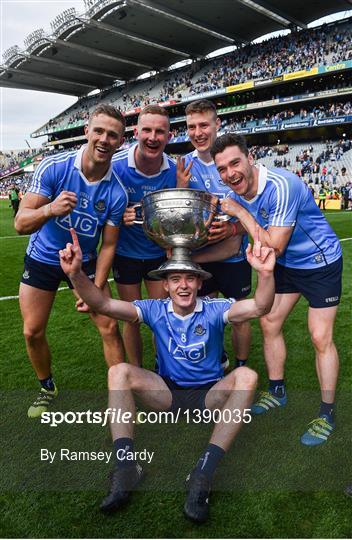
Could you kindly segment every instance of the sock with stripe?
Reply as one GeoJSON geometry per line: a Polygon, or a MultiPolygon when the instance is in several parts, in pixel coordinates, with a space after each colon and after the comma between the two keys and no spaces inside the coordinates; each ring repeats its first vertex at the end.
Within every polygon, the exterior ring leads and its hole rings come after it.
{"type": "Polygon", "coordinates": [[[334,423],[334,419],[335,405],[334,403],[328,403],[321,401],[319,413],[319,417],[325,417],[328,422],[332,424],[334,423]]]}
{"type": "Polygon", "coordinates": [[[201,472],[206,475],[209,481],[211,481],[216,468],[219,462],[226,452],[220,447],[214,444],[209,443],[205,451],[200,458],[195,468],[196,471],[201,472]]]}
{"type": "Polygon", "coordinates": [[[283,397],[286,393],[285,388],[284,379],[280,379],[278,380],[269,380],[269,392],[273,395],[279,398],[283,397]]]}
{"type": "Polygon", "coordinates": [[[55,389],[55,387],[52,375],[50,374],[47,378],[43,379],[39,379],[42,389],[43,388],[50,391],[54,391],[55,389]]]}
{"type": "Polygon", "coordinates": [[[120,437],[114,441],[113,446],[114,444],[114,450],[116,461],[119,467],[125,467],[133,464],[135,461],[134,459],[130,459],[131,454],[126,454],[132,452],[133,454],[134,443],[133,439],[125,437],[120,437]]]}

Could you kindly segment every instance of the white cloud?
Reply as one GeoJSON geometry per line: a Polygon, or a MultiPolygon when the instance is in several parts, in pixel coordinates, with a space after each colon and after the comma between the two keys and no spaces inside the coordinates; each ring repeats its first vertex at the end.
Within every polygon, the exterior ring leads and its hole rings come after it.
{"type": "MultiPolygon", "coordinates": [[[[27,90],[19,90],[0,87],[0,150],[18,149],[26,147],[25,139],[29,140],[30,144],[35,147],[40,146],[46,139],[31,139],[30,134],[76,101],[76,97],[57,94],[38,92],[27,90]]],[[[50,23],[59,13],[71,7],[75,7],[78,13],[84,13],[84,4],[82,0],[18,0],[0,0],[0,63],[2,63],[2,55],[5,50],[14,45],[24,48],[23,39],[33,31],[41,27],[50,34],[50,23]]]]}

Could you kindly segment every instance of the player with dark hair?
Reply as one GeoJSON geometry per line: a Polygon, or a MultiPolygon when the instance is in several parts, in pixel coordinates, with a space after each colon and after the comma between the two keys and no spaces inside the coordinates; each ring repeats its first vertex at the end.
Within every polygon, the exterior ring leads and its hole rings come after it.
{"type": "Polygon", "coordinates": [[[334,428],[334,398],[339,366],[338,354],[333,339],[333,328],[341,293],[342,263],[342,252],[338,238],[318,208],[307,186],[295,175],[284,169],[268,169],[262,165],[255,166],[253,157],[248,151],[244,136],[230,133],[219,137],[212,147],[211,152],[222,180],[233,190],[232,198],[222,199],[222,210],[226,213],[237,217],[246,231],[253,235],[256,227],[260,225],[260,239],[263,245],[269,245],[275,249],[277,260],[275,271],[276,296],[271,312],[260,319],[264,342],[264,354],[269,376],[269,391],[263,393],[251,409],[254,414],[261,414],[286,404],[287,399],[284,381],[284,367],[286,356],[286,347],[282,329],[286,319],[302,295],[308,300],[308,328],[315,351],[316,368],[321,390],[321,402],[318,417],[311,422],[301,439],[302,443],[309,446],[320,445],[328,439],[334,428]]]}
{"type": "MultiPolygon", "coordinates": [[[[178,183],[190,188],[203,190],[218,196],[220,200],[228,196],[231,191],[229,187],[222,182],[210,152],[211,148],[217,137],[217,132],[221,125],[215,106],[212,102],[204,99],[189,103],[185,110],[188,136],[195,149],[177,162],[178,183]]],[[[245,254],[248,243],[248,235],[237,234],[236,224],[229,221],[221,221],[221,215],[220,220],[213,222],[209,236],[211,242],[231,236],[237,236],[238,241],[230,257],[225,259],[201,264],[202,268],[212,274],[212,278],[204,282],[199,293],[200,296],[215,295],[220,292],[226,297],[232,297],[239,300],[248,296],[251,291],[251,267],[246,260],[245,254]]],[[[232,324],[232,343],[236,358],[233,366],[238,367],[246,364],[249,355],[251,336],[251,329],[249,321],[232,324]]]]}
{"type": "MultiPolygon", "coordinates": [[[[81,240],[84,271],[103,292],[106,297],[110,294],[107,280],[114,256],[120,223],[128,200],[127,193],[111,166],[112,156],[122,143],[125,129],[125,119],[119,111],[108,105],[99,105],[91,115],[85,133],[88,142],[80,150],[62,153],[44,159],[35,172],[32,183],[23,200],[15,220],[16,230],[21,234],[31,234],[25,258],[25,265],[20,286],[19,299],[24,326],[24,334],[28,354],[41,386],[38,397],[28,411],[28,417],[39,417],[48,407],[58,392],[52,376],[51,356],[46,336],[46,327],[59,284],[63,279],[71,289],[72,285],[61,269],[58,252],[70,239],[69,228],[74,227],[81,240]],[[97,255],[97,248],[102,237],[101,249],[97,255]]],[[[110,366],[124,360],[124,350],[116,321],[107,317],[90,313],[102,337],[106,364],[110,366]]],[[[82,300],[78,298],[77,305],[82,310],[82,300]]]]}
{"type": "Polygon", "coordinates": [[[81,270],[81,252],[76,233],[72,229],[73,245],[69,244],[60,253],[62,267],[86,303],[95,311],[117,319],[144,322],[152,329],[155,339],[159,369],[158,374],[127,363],[112,367],[109,371],[109,407],[120,411],[127,421],[110,423],[116,458],[116,465],[112,476],[110,492],[99,507],[105,512],[115,512],[125,503],[143,476],[142,467],[134,460],[129,460],[132,453],[136,410],[135,403],[136,395],[146,406],[159,411],[201,411],[218,409],[220,417],[216,423],[208,445],[189,477],[187,484],[187,498],[184,508],[185,515],[196,522],[206,521],[209,512],[208,501],[213,474],[222,457],[229,448],[238,432],[254,393],[257,377],[255,372],[246,367],[241,367],[224,377],[221,361],[224,328],[227,322],[240,321],[261,316],[269,311],[274,297],[273,269],[275,264],[275,256],[272,248],[260,246],[259,233],[255,232],[253,250],[250,245],[247,250],[248,262],[256,269],[258,276],[257,287],[254,298],[237,302],[233,299],[196,298],[203,279],[210,276],[203,270],[195,271],[194,267],[161,271],[162,284],[169,295],[169,299],[149,300],[137,300],[131,303],[107,298],[87,278],[81,270]],[[232,414],[237,414],[237,421],[228,422],[223,414],[225,410],[232,414]]]}

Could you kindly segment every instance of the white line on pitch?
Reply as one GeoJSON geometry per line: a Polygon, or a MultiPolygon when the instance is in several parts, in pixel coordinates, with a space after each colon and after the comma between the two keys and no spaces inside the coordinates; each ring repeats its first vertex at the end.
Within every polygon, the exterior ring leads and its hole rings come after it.
{"type": "Polygon", "coordinates": [[[9,239],[22,238],[26,238],[30,236],[31,235],[16,235],[12,236],[1,236],[0,239],[9,239]]]}
{"type": "MultiPolygon", "coordinates": [[[[19,299],[19,296],[17,295],[11,295],[13,296],[8,296],[0,297],[0,301],[6,300],[19,299]]],[[[67,286],[63,286],[65,287],[60,287],[56,290],[58,291],[69,290],[69,287],[67,286]]],[[[113,278],[109,278],[108,280],[109,282],[113,281],[113,278]]]]}

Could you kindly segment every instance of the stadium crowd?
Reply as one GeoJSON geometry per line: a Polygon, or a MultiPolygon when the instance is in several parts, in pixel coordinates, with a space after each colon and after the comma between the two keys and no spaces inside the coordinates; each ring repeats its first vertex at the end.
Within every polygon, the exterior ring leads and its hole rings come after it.
{"type": "MultiPolygon", "coordinates": [[[[73,106],[49,122],[43,129],[48,132],[53,129],[87,119],[91,110],[100,102],[111,104],[124,112],[151,104],[160,103],[170,100],[180,100],[185,97],[242,83],[251,80],[268,79],[295,71],[311,69],[313,66],[330,64],[352,59],[352,34],[348,24],[342,25],[323,26],[316,29],[309,29],[273,38],[257,44],[251,44],[219,57],[200,61],[168,73],[160,73],[142,81],[130,82],[102,92],[96,96],[82,98],[73,106]]],[[[325,89],[324,83],[319,83],[320,90],[325,89]]],[[[241,95],[237,98],[241,103],[241,95]]]]}

